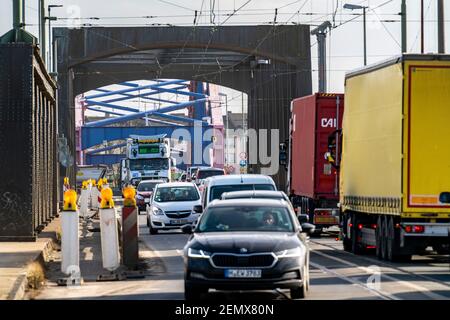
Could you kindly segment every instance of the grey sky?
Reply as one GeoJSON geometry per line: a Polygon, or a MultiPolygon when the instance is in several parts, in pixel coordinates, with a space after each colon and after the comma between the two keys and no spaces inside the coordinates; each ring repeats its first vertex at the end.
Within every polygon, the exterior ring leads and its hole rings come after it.
{"type": "MultiPolygon", "coordinates": [[[[374,8],[383,5],[377,9],[368,11],[368,62],[372,63],[400,53],[401,34],[400,29],[400,0],[297,0],[252,0],[224,23],[228,25],[270,23],[274,18],[275,8],[278,8],[277,22],[299,23],[316,25],[326,20],[332,20],[336,6],[335,24],[338,25],[354,17],[355,13],[341,8],[345,2],[364,5],[374,8]],[[388,22],[383,20],[395,20],[399,22],[388,22]]],[[[82,20],[93,25],[144,25],[154,23],[166,23],[178,25],[192,25],[194,18],[194,10],[198,10],[199,16],[198,21],[199,25],[208,25],[213,18],[215,23],[222,23],[232,11],[244,5],[248,0],[136,0],[119,1],[115,0],[47,0],[51,4],[63,4],[64,8],[57,8],[53,10],[54,15],[65,19],[75,13],[71,10],[79,8],[81,18],[95,17],[106,18],[98,20],[82,20]],[[138,18],[144,16],[157,16],[154,18],[138,18]],[[214,14],[211,13],[211,8],[214,3],[214,14]]],[[[343,92],[345,72],[361,66],[363,62],[362,29],[362,18],[359,17],[353,21],[334,29],[328,39],[329,92],[343,92]]],[[[410,52],[420,52],[420,0],[408,0],[408,48],[410,52]]],[[[425,52],[437,52],[436,0],[425,0],[426,21],[425,52]]],[[[12,0],[0,0],[0,35],[11,29],[12,17],[12,0]]],[[[28,31],[37,34],[37,16],[38,0],[26,0],[28,31]]],[[[313,70],[317,70],[317,49],[315,38],[311,38],[313,62],[313,70]]],[[[447,20],[450,20],[450,1],[446,1],[445,11],[447,20]]],[[[450,25],[447,21],[446,30],[446,40],[450,47],[450,25]]],[[[317,91],[317,72],[313,71],[313,90],[317,91]]],[[[65,25],[68,20],[59,20],[53,25],[65,25]]],[[[236,101],[236,106],[240,106],[240,97],[236,101]]]]}

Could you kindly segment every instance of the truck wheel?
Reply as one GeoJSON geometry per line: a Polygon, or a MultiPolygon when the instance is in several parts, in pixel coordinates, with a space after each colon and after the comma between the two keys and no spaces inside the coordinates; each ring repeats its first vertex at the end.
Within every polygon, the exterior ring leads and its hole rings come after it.
{"type": "Polygon", "coordinates": [[[377,226],[375,231],[376,241],[376,254],[377,258],[381,260],[382,258],[382,235],[383,225],[382,220],[383,222],[383,218],[382,216],[378,216],[377,222],[377,226]]]}
{"type": "Polygon", "coordinates": [[[352,214],[352,221],[351,234],[352,252],[356,255],[362,254],[363,252],[361,245],[358,241],[358,237],[359,233],[358,228],[358,222],[359,222],[356,214],[352,214]]]}
{"type": "Polygon", "coordinates": [[[389,261],[394,261],[396,260],[396,256],[394,252],[395,240],[393,221],[392,217],[387,217],[387,226],[386,231],[387,229],[386,246],[386,259],[389,261]]]}
{"type": "Polygon", "coordinates": [[[388,235],[387,228],[387,224],[386,217],[382,216],[384,217],[381,217],[382,222],[381,239],[381,258],[382,260],[386,260],[387,258],[387,233],[388,235]]]}
{"type": "Polygon", "coordinates": [[[350,217],[346,214],[342,216],[342,222],[341,231],[343,242],[343,247],[344,251],[348,252],[352,252],[352,245],[351,240],[348,236],[347,231],[348,233],[348,226],[350,217]]]}

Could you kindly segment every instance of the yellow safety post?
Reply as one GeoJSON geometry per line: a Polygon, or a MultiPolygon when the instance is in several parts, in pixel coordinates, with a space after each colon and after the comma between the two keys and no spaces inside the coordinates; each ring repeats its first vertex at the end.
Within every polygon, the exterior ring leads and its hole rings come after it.
{"type": "Polygon", "coordinates": [[[127,207],[132,207],[136,206],[136,201],[135,197],[136,195],[136,191],[134,187],[132,186],[127,186],[126,188],[125,186],[122,192],[124,199],[124,206],[127,207]]]}
{"type": "Polygon", "coordinates": [[[122,191],[124,199],[124,205],[122,209],[122,244],[123,262],[127,267],[131,269],[135,269],[138,263],[139,251],[138,238],[139,234],[138,215],[138,210],[136,206],[136,199],[135,201],[136,191],[133,186],[126,186],[122,191]]]}
{"type": "Polygon", "coordinates": [[[76,202],[77,198],[77,194],[75,190],[71,189],[64,191],[64,198],[63,211],[75,211],[77,210],[77,206],[76,202]]]}
{"type": "Polygon", "coordinates": [[[81,279],[80,275],[79,262],[79,216],[76,203],[77,199],[77,195],[76,191],[72,189],[67,189],[63,195],[63,209],[61,213],[61,271],[67,275],[71,275],[69,279],[62,279],[63,283],[67,285],[72,284],[80,284],[81,279]]]}
{"type": "Polygon", "coordinates": [[[101,199],[100,208],[103,209],[110,208],[114,208],[113,193],[111,189],[112,188],[106,187],[101,190],[101,199]]]}
{"type": "MultiPolygon", "coordinates": [[[[99,211],[100,221],[101,242],[102,252],[102,263],[104,268],[112,272],[120,266],[120,257],[118,231],[118,224],[113,199],[113,193],[110,187],[106,187],[101,190],[101,199],[99,211]]],[[[100,179],[99,184],[102,184],[100,179]]]]}

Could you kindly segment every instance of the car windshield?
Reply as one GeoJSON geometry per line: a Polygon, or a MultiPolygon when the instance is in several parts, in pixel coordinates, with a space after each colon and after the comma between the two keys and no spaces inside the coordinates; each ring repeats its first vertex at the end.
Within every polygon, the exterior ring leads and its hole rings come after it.
{"type": "Polygon", "coordinates": [[[294,228],[289,212],[285,207],[255,206],[226,206],[224,207],[214,207],[207,209],[200,221],[198,226],[195,232],[225,232],[242,231],[293,232],[294,228]]]}
{"type": "Polygon", "coordinates": [[[205,179],[209,177],[215,176],[224,175],[224,172],[220,170],[199,170],[197,174],[197,178],[200,179],[205,179]]]}
{"type": "Polygon", "coordinates": [[[169,159],[130,159],[130,170],[165,170],[169,169],[169,159]]]}
{"type": "Polygon", "coordinates": [[[195,187],[191,186],[178,186],[174,187],[163,187],[157,188],[154,199],[154,201],[159,202],[185,201],[194,201],[199,200],[199,195],[195,187]]]}
{"type": "Polygon", "coordinates": [[[148,191],[153,191],[155,187],[159,182],[146,182],[144,183],[140,183],[137,188],[137,191],[145,192],[148,191]]]}
{"type": "Polygon", "coordinates": [[[216,199],[220,199],[223,193],[228,192],[236,191],[253,190],[275,190],[274,186],[270,184],[238,184],[236,185],[227,185],[215,186],[211,187],[210,200],[211,201],[216,199]]]}

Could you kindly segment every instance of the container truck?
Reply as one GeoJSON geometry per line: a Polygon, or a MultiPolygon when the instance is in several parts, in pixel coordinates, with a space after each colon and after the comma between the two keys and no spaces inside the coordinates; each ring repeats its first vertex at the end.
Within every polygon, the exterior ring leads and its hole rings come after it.
{"type": "Polygon", "coordinates": [[[450,55],[410,55],[406,54],[394,59],[346,74],[345,86],[345,109],[343,121],[343,144],[340,174],[341,227],[344,249],[358,254],[374,248],[379,259],[392,261],[399,260],[408,261],[413,254],[420,253],[430,246],[439,253],[448,252],[450,221],[450,205],[449,201],[450,179],[450,55]]]}
{"type": "Polygon", "coordinates": [[[126,152],[126,158],[121,160],[121,185],[130,184],[137,186],[141,180],[164,180],[168,182],[172,180],[171,177],[172,172],[175,167],[175,160],[171,155],[170,139],[165,137],[167,135],[145,136],[132,135],[127,139],[126,152]]]}
{"type": "Polygon", "coordinates": [[[344,94],[335,94],[318,93],[293,100],[291,104],[291,115],[290,128],[288,172],[288,190],[291,201],[299,214],[308,214],[310,222],[316,224],[316,233],[320,233],[325,228],[338,225],[339,221],[339,211],[337,206],[339,199],[339,183],[338,179],[340,132],[344,107],[344,94]],[[332,157],[335,161],[327,161],[332,157]]]}

